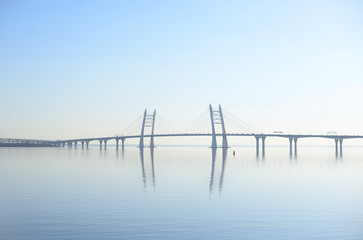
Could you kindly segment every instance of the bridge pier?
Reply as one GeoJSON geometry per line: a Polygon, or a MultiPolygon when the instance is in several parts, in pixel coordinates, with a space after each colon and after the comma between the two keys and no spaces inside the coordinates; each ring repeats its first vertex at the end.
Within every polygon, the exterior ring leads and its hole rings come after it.
{"type": "Polygon", "coordinates": [[[217,144],[216,139],[215,129],[213,115],[213,110],[211,104],[209,105],[210,113],[211,120],[212,134],[212,139],[211,148],[217,148],[217,144]]]}
{"type": "Polygon", "coordinates": [[[152,115],[148,115],[147,112],[147,110],[145,108],[143,120],[140,137],[139,148],[144,148],[144,133],[145,127],[147,127],[151,128],[150,141],[150,148],[153,148],[154,146],[154,129],[155,123],[156,111],[155,109],[152,115]]]}
{"type": "Polygon", "coordinates": [[[259,154],[259,136],[255,136],[256,140],[256,155],[258,158],[259,154]]]}
{"type": "Polygon", "coordinates": [[[62,147],[65,147],[65,144],[67,143],[63,142],[62,143],[62,147]]]}
{"type": "Polygon", "coordinates": [[[147,112],[147,111],[145,108],[144,114],[142,126],[141,131],[140,137],[139,146],[140,149],[144,148],[144,131],[146,118],[147,112]]]}
{"type": "Polygon", "coordinates": [[[262,156],[264,159],[265,155],[265,141],[266,137],[264,135],[262,138],[261,136],[262,144],[262,156]]]}
{"type": "Polygon", "coordinates": [[[119,147],[119,139],[117,138],[115,138],[116,144],[116,151],[118,151],[119,147]]]}
{"type": "Polygon", "coordinates": [[[104,140],[104,147],[106,150],[107,144],[107,140],[104,140]]]}
{"type": "Polygon", "coordinates": [[[72,141],[68,141],[67,143],[68,147],[72,147],[72,141]]]}
{"type": "Polygon", "coordinates": [[[297,156],[297,142],[298,138],[295,137],[294,140],[294,153],[296,159],[297,156]]]}
{"type": "Polygon", "coordinates": [[[343,143],[343,139],[339,139],[340,151],[340,157],[344,156],[343,155],[343,149],[342,145],[343,143]]]}
{"type": "Polygon", "coordinates": [[[290,153],[289,154],[291,159],[292,157],[292,144],[293,138],[289,138],[290,148],[290,153]]]}
{"type": "Polygon", "coordinates": [[[154,130],[155,122],[156,110],[154,110],[152,117],[151,130],[150,145],[151,151],[154,151],[152,150],[155,146],[154,145],[154,130]]]}
{"type": "Polygon", "coordinates": [[[86,141],[86,148],[90,147],[89,146],[89,141],[86,141]]]}
{"type": "Polygon", "coordinates": [[[154,144],[154,138],[153,133],[150,138],[150,147],[151,149],[155,147],[154,144]]]}
{"type": "Polygon", "coordinates": [[[124,148],[125,138],[121,138],[122,144],[122,151],[124,151],[124,148]]]}
{"type": "Polygon", "coordinates": [[[81,141],[82,147],[83,149],[84,147],[84,141],[81,141]]]}
{"type": "Polygon", "coordinates": [[[211,148],[217,148],[216,131],[215,126],[216,124],[220,124],[221,125],[222,133],[222,148],[228,148],[227,134],[226,133],[224,119],[221,106],[219,104],[219,106],[218,110],[213,110],[213,109],[210,103],[209,107],[211,123],[212,133],[212,141],[211,148]]]}
{"type": "Polygon", "coordinates": [[[75,141],[74,140],[74,145],[76,149],[77,147],[77,143],[79,142],[75,141]]]}
{"type": "Polygon", "coordinates": [[[101,139],[99,139],[100,147],[101,150],[102,148],[102,144],[103,140],[101,139]]]}
{"type": "Polygon", "coordinates": [[[338,145],[339,139],[336,138],[335,141],[335,155],[337,159],[338,156],[338,145]]]}
{"type": "Polygon", "coordinates": [[[226,133],[224,119],[222,111],[221,105],[219,105],[219,112],[221,124],[223,137],[222,144],[222,148],[228,148],[228,143],[226,133]]]}

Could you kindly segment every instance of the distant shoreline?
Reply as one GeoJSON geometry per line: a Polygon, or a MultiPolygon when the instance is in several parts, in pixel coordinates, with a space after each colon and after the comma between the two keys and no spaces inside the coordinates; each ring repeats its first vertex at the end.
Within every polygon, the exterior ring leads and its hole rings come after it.
{"type": "Polygon", "coordinates": [[[0,147],[60,147],[58,146],[57,146],[49,144],[42,143],[42,144],[23,143],[0,143],[0,147]]]}

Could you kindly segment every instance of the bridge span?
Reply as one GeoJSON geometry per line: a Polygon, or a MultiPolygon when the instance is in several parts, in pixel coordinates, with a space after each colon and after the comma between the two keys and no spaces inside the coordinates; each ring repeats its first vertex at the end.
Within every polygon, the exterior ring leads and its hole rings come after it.
{"type": "Polygon", "coordinates": [[[260,139],[261,141],[261,148],[262,156],[265,157],[265,141],[267,137],[272,138],[285,138],[289,140],[289,144],[290,156],[297,155],[297,143],[299,138],[325,138],[334,140],[335,146],[335,153],[337,157],[340,152],[340,156],[342,156],[343,148],[343,140],[348,139],[363,138],[363,135],[337,135],[305,134],[285,134],[281,133],[273,134],[267,134],[261,133],[256,130],[256,132],[240,133],[231,133],[227,131],[223,112],[220,104],[217,110],[213,109],[211,105],[209,105],[209,110],[211,133],[173,133],[155,134],[154,130],[156,119],[156,110],[154,110],[152,114],[148,114],[146,109],[143,115],[140,134],[122,135],[117,135],[109,137],[104,137],[84,138],[61,140],[55,142],[60,146],[77,147],[78,143],[80,143],[82,147],[88,147],[90,142],[95,141],[99,141],[100,148],[105,147],[106,149],[108,141],[114,140],[116,144],[116,149],[119,150],[119,143],[121,139],[121,148],[124,150],[126,140],[135,138],[139,139],[139,143],[138,147],[142,149],[146,147],[155,148],[154,138],[165,137],[189,137],[208,136],[212,138],[211,148],[229,148],[227,137],[237,136],[240,137],[253,137],[256,141],[256,156],[260,156],[260,139]],[[144,138],[150,138],[150,143],[148,147],[144,143],[144,138]],[[222,145],[217,145],[217,137],[222,137],[222,145]],[[150,134],[145,134],[146,127],[151,129],[150,134]],[[216,129],[218,125],[221,131],[217,133],[216,129]]]}
{"type": "MultiPolygon", "coordinates": [[[[299,135],[293,134],[245,134],[231,133],[221,134],[217,133],[215,136],[227,137],[228,136],[253,137],[256,139],[256,155],[259,156],[260,152],[260,138],[261,140],[261,146],[262,156],[265,156],[265,140],[267,137],[280,138],[285,138],[289,140],[290,155],[293,155],[293,148],[296,156],[297,154],[297,142],[299,138],[325,138],[334,140],[335,144],[335,150],[337,157],[340,149],[340,155],[342,155],[343,141],[345,139],[363,138],[363,136],[359,135],[323,135],[303,134],[299,135]]],[[[58,145],[72,147],[72,146],[77,147],[78,143],[81,143],[82,148],[86,146],[88,148],[90,141],[98,141],[100,145],[100,148],[105,147],[106,149],[108,141],[114,140],[116,144],[116,149],[119,150],[119,142],[121,139],[121,147],[124,151],[125,143],[126,139],[140,138],[140,135],[132,135],[128,136],[108,137],[84,138],[74,139],[69,140],[57,141],[58,145]]],[[[210,133],[179,133],[177,134],[164,134],[144,135],[143,138],[160,137],[186,137],[209,136],[214,136],[210,133]]],[[[228,148],[228,146],[217,146],[214,148],[228,148]]],[[[152,148],[156,146],[148,146],[152,148]]],[[[147,147],[145,144],[144,147],[147,147]]]]}

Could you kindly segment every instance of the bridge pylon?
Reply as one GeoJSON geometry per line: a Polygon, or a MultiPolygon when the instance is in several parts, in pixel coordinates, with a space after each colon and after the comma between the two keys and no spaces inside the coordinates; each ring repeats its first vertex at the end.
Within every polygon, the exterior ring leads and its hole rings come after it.
{"type": "Polygon", "coordinates": [[[222,148],[228,148],[228,144],[225,127],[225,124],[222,111],[221,105],[220,104],[218,110],[213,110],[213,109],[210,103],[209,107],[210,111],[211,124],[212,132],[212,141],[211,148],[217,148],[216,131],[215,126],[216,124],[220,124],[222,129],[222,148]]]}
{"type": "Polygon", "coordinates": [[[156,110],[154,110],[153,114],[149,115],[148,116],[147,111],[145,108],[144,114],[142,126],[141,130],[140,139],[139,148],[144,148],[144,132],[145,128],[151,128],[150,141],[150,148],[154,148],[154,130],[155,122],[156,110]]]}

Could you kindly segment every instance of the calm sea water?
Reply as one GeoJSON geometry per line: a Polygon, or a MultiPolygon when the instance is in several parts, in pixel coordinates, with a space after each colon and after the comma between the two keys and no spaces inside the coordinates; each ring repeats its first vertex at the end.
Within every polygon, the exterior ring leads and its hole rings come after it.
{"type": "Polygon", "coordinates": [[[138,148],[130,147],[118,152],[110,145],[107,150],[100,150],[97,146],[88,149],[60,148],[0,148],[0,239],[8,240],[23,239],[215,239],[345,239],[363,239],[363,147],[344,147],[344,158],[335,158],[333,147],[300,147],[298,157],[290,159],[288,147],[268,147],[265,159],[256,159],[254,147],[230,148],[226,153],[219,149],[214,155],[211,149],[204,147],[193,148],[183,147],[159,147],[152,152],[146,148],[142,155],[138,148]],[[236,150],[236,157],[231,153],[236,150]]]}

